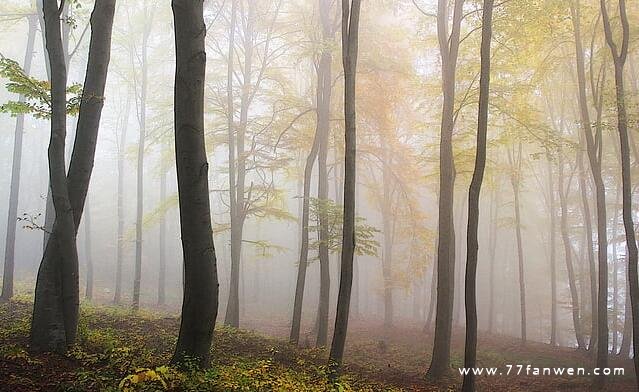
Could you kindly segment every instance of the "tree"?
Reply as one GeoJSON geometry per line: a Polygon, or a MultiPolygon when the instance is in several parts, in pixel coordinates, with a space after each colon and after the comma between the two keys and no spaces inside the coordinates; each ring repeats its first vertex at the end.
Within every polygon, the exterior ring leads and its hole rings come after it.
{"type": "MultiPolygon", "coordinates": [[[[522,228],[521,219],[520,191],[521,187],[522,172],[521,168],[522,164],[522,142],[518,141],[518,152],[512,151],[509,147],[507,154],[511,171],[510,176],[510,180],[513,191],[514,199],[515,221],[515,231],[517,247],[518,263],[518,278],[519,288],[520,310],[520,326],[522,343],[525,344],[527,339],[526,304],[524,261],[523,243],[521,229],[522,228]]],[[[512,150],[516,149],[513,145],[512,150]]]]}
{"type": "Polygon", "coordinates": [[[355,105],[356,77],[358,50],[358,40],[360,9],[360,0],[342,0],[342,59],[345,83],[344,100],[345,128],[345,159],[344,192],[344,219],[343,228],[340,278],[334,334],[329,357],[329,366],[334,374],[341,366],[347,333],[353,273],[353,260],[355,249],[355,196],[356,174],[356,109],[355,105]]]}
{"type": "Polygon", "coordinates": [[[116,0],[97,0],[91,18],[91,37],[87,67],[79,113],[76,136],[68,174],[65,174],[64,139],[66,132],[66,104],[65,99],[66,77],[66,67],[60,29],[60,8],[55,0],[45,0],[43,5],[46,28],[45,32],[51,72],[51,126],[52,132],[49,151],[51,191],[56,213],[53,229],[38,272],[30,340],[31,349],[35,351],[51,351],[62,352],[75,341],[77,329],[79,296],[76,238],[89,185],[104,98],[104,91],[110,56],[111,37],[116,0]]]}
{"type": "MultiPolygon", "coordinates": [[[[638,252],[634,225],[632,217],[632,192],[630,158],[630,148],[624,86],[624,66],[627,59],[629,42],[629,26],[625,3],[625,0],[619,0],[618,5],[622,31],[620,48],[615,42],[605,0],[601,0],[600,2],[606,42],[610,50],[613,59],[615,78],[615,89],[617,116],[617,129],[619,133],[622,180],[622,214],[626,238],[626,244],[628,255],[628,275],[633,324],[633,358],[635,374],[639,374],[639,286],[637,266],[638,258],[638,252]]],[[[604,342],[599,342],[598,349],[597,366],[604,368],[607,364],[608,340],[606,339],[604,352],[604,342]]],[[[601,291],[602,277],[600,269],[599,309],[608,302],[602,304],[603,295],[601,291]]],[[[597,378],[597,386],[603,385],[605,379],[603,375],[597,378]]],[[[608,321],[600,319],[600,323],[608,321]]]]}
{"type": "MultiPolygon", "coordinates": [[[[147,105],[148,83],[148,43],[152,27],[153,13],[148,13],[148,4],[144,0],[144,28],[142,33],[141,52],[139,56],[140,65],[140,77],[139,86],[136,78],[134,77],[137,109],[138,129],[138,141],[136,177],[136,219],[135,242],[135,266],[133,288],[133,309],[138,311],[140,304],[140,291],[142,271],[142,242],[144,199],[144,168],[145,140],[147,132],[147,105]]],[[[138,56],[137,50],[133,46],[131,56],[131,61],[134,62],[134,56],[138,56]]]]}
{"type": "MultiPolygon", "coordinates": [[[[483,5],[482,20],[482,27],[480,93],[479,99],[476,162],[469,191],[467,242],[467,254],[465,284],[466,334],[464,365],[467,369],[476,367],[477,320],[476,277],[479,245],[478,241],[479,207],[479,202],[486,161],[488,114],[488,110],[490,87],[490,49],[492,37],[492,26],[493,0],[485,0],[483,5]]],[[[471,371],[464,375],[462,391],[475,391],[475,374],[471,371]]]]}
{"type": "MultiPolygon", "coordinates": [[[[596,195],[597,236],[598,244],[598,255],[597,259],[599,268],[598,283],[597,308],[592,307],[592,326],[597,326],[597,334],[592,330],[590,345],[591,349],[597,343],[597,366],[605,367],[607,363],[608,349],[607,303],[608,279],[607,251],[608,247],[605,185],[602,178],[601,159],[598,155],[598,151],[601,147],[596,144],[600,139],[598,134],[596,139],[592,130],[586,95],[586,89],[584,56],[581,39],[580,26],[580,9],[578,0],[573,0],[571,4],[571,12],[575,44],[577,71],[579,111],[581,122],[584,130],[587,152],[596,195]]],[[[591,278],[594,278],[594,265],[590,264],[591,278]]],[[[594,279],[591,282],[591,292],[596,288],[594,279]]]]}
{"type": "Polygon", "coordinates": [[[204,136],[204,95],[206,60],[205,47],[206,28],[203,13],[203,1],[173,0],[172,7],[174,16],[176,59],[174,102],[176,160],[184,267],[184,295],[180,330],[177,345],[172,359],[173,363],[181,364],[188,359],[195,360],[196,364],[203,367],[208,365],[211,345],[218,307],[218,283],[215,252],[211,222],[208,179],[208,166],[204,136]]]}
{"type": "MultiPolygon", "coordinates": [[[[9,299],[13,296],[13,281],[15,265],[15,242],[20,181],[22,152],[22,145],[25,117],[23,113],[16,115],[16,122],[14,134],[14,144],[12,160],[11,180],[9,202],[9,209],[7,221],[7,229],[5,247],[5,251],[2,292],[0,295],[0,301],[5,301],[9,299]]],[[[36,19],[34,14],[27,17],[29,28],[23,70],[25,75],[30,75],[34,49],[34,44],[36,32],[36,19]]],[[[25,102],[25,96],[21,94],[18,99],[18,102],[25,102]]]]}
{"type": "Polygon", "coordinates": [[[437,23],[437,33],[442,66],[442,87],[443,97],[440,142],[440,181],[438,231],[437,286],[437,299],[435,331],[433,354],[427,376],[436,381],[449,371],[454,293],[455,236],[454,231],[453,212],[455,170],[453,152],[453,145],[455,85],[457,58],[459,49],[461,24],[464,0],[455,0],[452,18],[452,28],[449,36],[448,30],[449,20],[448,0],[438,0],[437,23]]]}

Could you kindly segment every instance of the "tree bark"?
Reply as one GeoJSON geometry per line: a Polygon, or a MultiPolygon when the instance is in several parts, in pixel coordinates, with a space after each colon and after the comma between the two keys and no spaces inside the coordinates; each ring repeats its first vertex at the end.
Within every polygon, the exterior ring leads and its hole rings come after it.
{"type": "MultiPolygon", "coordinates": [[[[467,254],[465,278],[465,292],[466,326],[464,368],[474,368],[476,364],[477,330],[476,276],[479,244],[478,238],[479,210],[480,195],[486,163],[488,115],[490,75],[490,51],[492,35],[492,26],[493,0],[485,0],[483,4],[482,19],[482,28],[480,80],[480,88],[475,165],[473,175],[469,189],[467,240],[467,254]]],[[[475,390],[475,377],[472,371],[464,375],[462,390],[466,392],[471,392],[475,390]]]]}
{"type": "Polygon", "coordinates": [[[353,275],[353,262],[355,247],[356,158],[356,71],[357,67],[360,6],[360,0],[342,0],[342,59],[345,81],[344,104],[345,126],[344,203],[343,218],[341,266],[334,334],[329,357],[329,373],[333,376],[338,372],[342,362],[348,325],[352,281],[353,275]]]}
{"type": "MultiPolygon", "coordinates": [[[[10,189],[8,208],[7,228],[6,237],[2,292],[0,295],[0,302],[9,300],[13,297],[14,285],[15,255],[15,244],[19,195],[23,139],[25,116],[24,114],[17,114],[14,135],[10,189]]],[[[37,20],[32,16],[27,17],[29,29],[23,69],[25,75],[30,75],[32,62],[34,51],[34,45],[37,26],[37,20]]],[[[18,99],[20,103],[25,101],[24,96],[20,95],[18,99]]]]}
{"type": "Polygon", "coordinates": [[[194,360],[202,367],[209,365],[211,345],[218,307],[218,281],[210,211],[207,159],[204,132],[204,95],[206,62],[205,43],[206,28],[203,13],[203,1],[181,0],[172,0],[175,31],[176,63],[174,97],[176,165],[184,265],[184,293],[180,331],[172,363],[182,364],[187,360],[194,360]]]}

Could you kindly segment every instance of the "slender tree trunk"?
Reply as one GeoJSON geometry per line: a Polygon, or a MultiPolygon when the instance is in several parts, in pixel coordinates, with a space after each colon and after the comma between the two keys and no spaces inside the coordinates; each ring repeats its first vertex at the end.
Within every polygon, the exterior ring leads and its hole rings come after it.
{"type": "Polygon", "coordinates": [[[515,224],[515,231],[517,244],[518,266],[518,270],[520,309],[520,335],[523,345],[527,340],[526,328],[527,330],[526,307],[525,282],[523,244],[521,230],[520,195],[520,189],[522,150],[522,145],[520,141],[519,145],[517,158],[513,157],[514,153],[509,152],[508,156],[513,172],[510,178],[514,196],[515,224]]]}
{"type": "MultiPolygon", "coordinates": [[[[143,220],[144,208],[144,162],[146,130],[146,116],[148,73],[147,55],[148,49],[148,41],[152,24],[150,20],[145,22],[145,27],[142,40],[141,49],[141,73],[138,114],[138,126],[139,124],[136,178],[136,227],[135,266],[133,288],[133,309],[138,310],[140,306],[140,298],[142,267],[142,254],[143,250],[142,245],[143,220]]],[[[145,1],[144,5],[145,11],[145,18],[148,16],[146,11],[148,6],[145,1]]]]}
{"type": "MultiPolygon", "coordinates": [[[[163,211],[159,223],[159,258],[158,281],[158,305],[164,305],[166,302],[166,219],[163,211]]],[[[166,200],[166,190],[167,168],[161,167],[162,172],[160,178],[160,204],[163,204],[166,200]]],[[[162,144],[162,150],[166,149],[165,143],[162,144]]],[[[165,154],[161,154],[161,158],[162,160],[165,154]]],[[[163,166],[161,161],[159,165],[163,166]]]]}
{"type": "Polygon", "coordinates": [[[489,301],[488,324],[488,334],[494,334],[495,304],[495,290],[496,244],[497,246],[498,212],[499,194],[497,189],[498,185],[494,184],[491,194],[490,209],[490,220],[489,243],[489,301]]]}
{"type": "Polygon", "coordinates": [[[124,204],[124,196],[125,160],[126,144],[128,125],[130,110],[130,95],[127,93],[127,98],[124,118],[122,122],[122,127],[118,145],[117,168],[118,172],[117,193],[117,252],[115,286],[114,303],[118,305],[121,301],[122,287],[122,271],[124,255],[124,204]]]}
{"type": "Polygon", "coordinates": [[[204,132],[204,96],[206,65],[205,40],[206,30],[203,12],[203,1],[172,0],[175,31],[176,63],[174,99],[176,163],[184,266],[184,293],[180,331],[172,362],[178,364],[194,360],[202,368],[209,364],[210,350],[218,307],[218,282],[215,250],[212,230],[208,178],[208,168],[204,132]]]}
{"type": "MultiPolygon", "coordinates": [[[[25,117],[23,113],[16,116],[16,122],[14,136],[10,190],[8,209],[7,227],[5,247],[5,256],[4,263],[2,292],[0,296],[0,302],[8,300],[13,297],[14,285],[15,255],[15,244],[20,181],[21,171],[22,149],[25,117]]],[[[31,75],[31,66],[33,57],[35,37],[37,28],[37,20],[32,16],[27,17],[29,28],[23,70],[26,75],[31,75]]],[[[25,97],[21,94],[18,99],[20,103],[25,101],[25,97]]]]}
{"type": "Polygon", "coordinates": [[[620,199],[622,191],[621,190],[621,183],[618,181],[616,194],[616,198],[612,220],[612,249],[613,271],[613,302],[612,311],[613,315],[612,328],[613,337],[612,342],[612,352],[616,354],[618,350],[618,295],[619,297],[618,288],[618,256],[617,252],[618,246],[617,236],[618,232],[618,220],[620,199]]]}
{"type": "MultiPolygon", "coordinates": [[[[480,89],[476,152],[474,172],[469,189],[467,242],[467,254],[465,280],[466,335],[465,340],[465,346],[464,367],[471,368],[476,366],[477,329],[476,277],[479,243],[478,239],[479,209],[480,195],[486,162],[488,115],[490,72],[490,51],[492,35],[492,24],[493,0],[485,0],[483,5],[481,54],[480,89]]],[[[475,377],[472,371],[464,375],[462,390],[466,392],[471,392],[475,390],[475,377]]]]}
{"type": "Polygon", "coordinates": [[[345,127],[345,153],[343,230],[340,278],[334,334],[329,357],[329,369],[332,377],[338,372],[342,362],[348,325],[353,271],[353,261],[355,249],[356,157],[356,79],[360,6],[360,0],[342,0],[342,58],[345,82],[344,103],[345,127]]]}
{"type": "Polygon", "coordinates": [[[77,250],[75,241],[87,193],[92,170],[99,124],[103,105],[104,89],[110,56],[111,34],[115,9],[115,0],[97,0],[91,17],[91,37],[87,68],[79,114],[76,137],[68,175],[65,175],[64,143],[66,130],[66,65],[60,30],[60,16],[57,0],[44,0],[44,10],[48,53],[51,67],[52,99],[52,134],[49,152],[51,189],[56,212],[53,232],[38,272],[30,341],[32,351],[63,351],[75,341],[78,317],[79,291],[77,250]]]}
{"type": "MultiPolygon", "coordinates": [[[[597,332],[597,293],[596,266],[594,256],[594,245],[592,235],[593,231],[592,226],[592,216],[590,210],[590,204],[588,200],[586,175],[583,162],[584,150],[578,152],[578,156],[577,161],[579,173],[579,184],[582,208],[585,225],[586,251],[589,270],[590,305],[591,319],[590,341],[588,347],[590,351],[596,344],[597,332]]],[[[583,138],[580,136],[580,144],[583,148],[583,138]]]]}
{"type": "MultiPolygon", "coordinates": [[[[234,71],[235,41],[235,27],[237,15],[237,0],[231,0],[231,14],[229,28],[229,44],[227,56],[227,119],[228,144],[229,156],[228,158],[229,174],[229,200],[230,214],[231,236],[231,268],[234,272],[233,266],[237,257],[238,250],[236,248],[238,242],[234,239],[237,235],[236,230],[238,223],[237,219],[238,215],[236,179],[237,174],[236,169],[236,150],[235,146],[236,130],[234,123],[234,104],[233,83],[234,71]]],[[[227,304],[227,315],[231,304],[231,299],[232,281],[229,290],[229,296],[227,304]]],[[[230,325],[231,323],[225,320],[225,324],[230,325]]]]}
{"type": "Polygon", "coordinates": [[[291,331],[289,339],[291,343],[298,344],[299,340],[301,321],[301,317],[308,260],[309,234],[309,207],[311,180],[314,162],[317,156],[317,152],[319,143],[318,133],[316,131],[311,150],[307,158],[304,171],[302,216],[301,225],[301,240],[299,261],[294,302],[291,331]]]}
{"type": "Polygon", "coordinates": [[[247,8],[247,16],[244,34],[244,58],[243,81],[240,103],[240,119],[235,141],[237,165],[236,170],[234,216],[231,223],[231,268],[229,294],[225,318],[225,324],[234,327],[239,327],[240,309],[239,291],[243,230],[246,214],[245,185],[246,171],[245,138],[248,122],[248,112],[250,103],[253,53],[253,35],[255,19],[255,5],[249,2],[247,8]]]}
{"type": "Polygon", "coordinates": [[[448,33],[448,0],[438,0],[437,28],[440,54],[442,61],[442,85],[443,99],[440,142],[440,175],[438,232],[437,283],[437,300],[435,333],[432,358],[427,374],[431,380],[438,380],[450,371],[450,353],[454,296],[455,235],[454,231],[453,212],[455,170],[452,144],[454,124],[455,81],[457,58],[460,36],[460,28],[463,11],[463,0],[454,0],[454,6],[452,28],[450,37],[448,33]]]}
{"type": "Polygon", "coordinates": [[[85,203],[85,219],[84,223],[85,235],[84,241],[85,249],[85,258],[87,274],[86,279],[85,297],[89,300],[93,300],[94,276],[94,269],[92,257],[91,234],[91,215],[89,199],[87,199],[85,203]]]}
{"type": "Polygon", "coordinates": [[[393,322],[393,303],[392,280],[393,242],[393,218],[391,188],[391,176],[389,166],[392,165],[392,157],[388,152],[386,146],[383,146],[383,155],[382,184],[383,190],[381,211],[382,213],[383,248],[382,269],[382,273],[384,293],[384,327],[388,329],[392,328],[393,322]]]}
{"type": "Polygon", "coordinates": [[[556,346],[558,342],[557,335],[557,285],[556,248],[556,216],[555,193],[554,180],[552,164],[550,153],[547,152],[548,173],[549,189],[549,198],[550,228],[550,247],[551,297],[551,331],[550,342],[551,346],[556,346]]]}
{"type": "MultiPolygon", "coordinates": [[[[319,248],[320,280],[319,319],[317,340],[315,345],[322,347],[326,346],[328,341],[328,326],[330,294],[330,264],[328,244],[329,239],[328,224],[328,218],[326,214],[326,206],[328,202],[328,175],[327,162],[328,144],[330,129],[330,110],[332,78],[331,66],[332,58],[329,49],[322,51],[318,72],[318,88],[322,91],[318,93],[317,130],[319,139],[318,160],[319,177],[318,186],[318,195],[320,206],[318,215],[319,219],[319,248]]],[[[329,15],[330,4],[327,0],[322,0],[320,4],[322,15],[322,22],[323,36],[326,41],[330,40],[331,32],[329,15]]]]}
{"type": "MultiPolygon", "coordinates": [[[[634,225],[632,217],[632,192],[630,158],[630,145],[629,141],[624,86],[624,65],[627,58],[629,42],[629,25],[626,11],[625,0],[619,0],[619,11],[622,28],[622,40],[620,49],[615,43],[606,7],[606,0],[600,0],[604,29],[607,44],[610,49],[614,63],[616,93],[617,125],[619,135],[622,179],[622,213],[626,239],[626,246],[628,254],[628,275],[633,323],[633,358],[635,374],[639,375],[639,284],[637,267],[638,257],[638,252],[634,225]]],[[[604,377],[600,377],[598,383],[603,384],[604,377]]],[[[637,382],[639,386],[639,376],[637,382]]]]}
{"type": "Polygon", "coordinates": [[[559,159],[558,165],[559,167],[559,194],[561,213],[560,224],[562,240],[564,247],[564,258],[566,265],[568,275],[568,279],[571,297],[571,307],[573,323],[573,327],[579,349],[585,349],[585,342],[582,331],[579,310],[579,301],[576,283],[574,268],[572,259],[573,251],[568,229],[568,212],[567,199],[570,189],[565,187],[563,151],[560,149],[558,153],[559,159]]]}
{"type": "Polygon", "coordinates": [[[437,294],[437,267],[436,263],[437,255],[436,256],[437,250],[437,246],[435,246],[433,261],[432,271],[431,276],[431,284],[430,289],[429,304],[428,313],[424,330],[428,330],[432,324],[435,307],[437,294]]]}
{"type": "MultiPolygon", "coordinates": [[[[596,345],[597,349],[596,360],[596,366],[600,368],[608,367],[608,340],[609,334],[607,320],[608,275],[607,254],[608,243],[607,238],[607,227],[605,193],[605,186],[603,182],[601,171],[601,161],[597,153],[597,147],[593,136],[586,98],[584,56],[581,42],[580,27],[579,0],[574,0],[571,4],[571,11],[575,40],[577,67],[580,112],[582,125],[584,130],[588,156],[595,189],[596,199],[598,254],[598,278],[597,311],[592,317],[597,319],[597,328],[596,345]]],[[[599,386],[603,385],[604,376],[599,376],[597,382],[599,386]]],[[[594,346],[591,337],[591,346],[594,346]]]]}

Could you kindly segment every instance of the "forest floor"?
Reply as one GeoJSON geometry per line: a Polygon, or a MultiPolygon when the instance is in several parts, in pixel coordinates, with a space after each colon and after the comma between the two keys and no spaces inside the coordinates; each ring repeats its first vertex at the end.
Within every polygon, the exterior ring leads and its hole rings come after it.
{"type": "MultiPolygon", "coordinates": [[[[28,333],[32,304],[26,297],[0,305],[0,391],[223,391],[351,391],[454,391],[460,389],[461,376],[455,369],[448,380],[439,384],[428,384],[423,377],[429,363],[432,337],[422,331],[420,326],[403,324],[387,333],[381,325],[355,321],[350,324],[344,374],[337,385],[331,386],[326,381],[326,351],[312,348],[302,349],[294,347],[286,342],[287,325],[273,323],[266,329],[268,336],[245,330],[217,326],[212,353],[212,367],[205,372],[185,371],[179,372],[166,366],[174,346],[179,326],[179,319],[164,313],[139,312],[135,314],[125,308],[83,304],[78,343],[65,355],[32,355],[27,352],[28,333]]],[[[543,376],[526,375],[526,364],[535,367],[583,367],[589,372],[592,362],[588,353],[536,343],[528,343],[523,347],[517,339],[500,336],[479,336],[478,366],[498,367],[505,373],[509,364],[516,366],[510,373],[516,373],[518,364],[525,365],[520,375],[484,376],[478,378],[478,391],[588,391],[593,378],[586,376],[543,376]]],[[[610,376],[607,391],[636,391],[631,362],[612,359],[610,367],[624,367],[626,376],[610,376]]],[[[463,356],[463,337],[458,330],[453,340],[452,364],[454,369],[461,365],[463,356]]],[[[245,325],[249,328],[259,323],[263,332],[266,321],[253,320],[245,325]]]]}

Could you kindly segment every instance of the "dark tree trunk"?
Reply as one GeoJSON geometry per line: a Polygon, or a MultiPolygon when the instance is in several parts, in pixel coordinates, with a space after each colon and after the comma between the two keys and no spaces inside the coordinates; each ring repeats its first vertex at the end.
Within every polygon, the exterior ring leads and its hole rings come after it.
{"type": "Polygon", "coordinates": [[[450,371],[450,353],[454,296],[455,232],[454,234],[453,211],[455,170],[452,143],[454,124],[455,81],[458,50],[460,38],[460,28],[463,11],[463,0],[455,0],[451,35],[448,34],[448,0],[438,0],[437,29],[440,54],[442,61],[442,84],[443,100],[440,142],[440,176],[438,228],[437,285],[437,293],[435,331],[432,360],[426,376],[433,380],[438,380],[450,371]]]}
{"type": "Polygon", "coordinates": [[[195,360],[200,367],[208,366],[210,357],[210,350],[218,307],[218,283],[215,252],[211,222],[208,177],[208,168],[204,132],[204,95],[206,62],[205,43],[206,28],[203,13],[203,1],[172,0],[175,30],[176,62],[174,100],[176,161],[183,256],[184,260],[184,295],[180,331],[172,363],[180,364],[187,360],[195,360]]]}
{"type": "MultiPolygon", "coordinates": [[[[469,191],[467,242],[467,254],[465,280],[466,335],[465,344],[464,367],[473,369],[476,365],[477,329],[476,277],[479,243],[478,239],[479,209],[480,195],[486,162],[488,115],[490,75],[490,51],[492,35],[492,26],[493,0],[485,0],[483,5],[482,18],[482,28],[479,107],[475,165],[469,191]]],[[[462,390],[466,392],[471,392],[475,390],[475,377],[472,371],[464,375],[462,390]]]]}
{"type": "MultiPolygon", "coordinates": [[[[15,261],[15,244],[20,181],[22,154],[23,135],[25,118],[24,114],[17,114],[16,120],[13,151],[9,202],[8,207],[7,230],[6,234],[5,251],[2,292],[0,296],[0,301],[6,301],[13,297],[15,261]]],[[[25,74],[30,76],[34,49],[34,45],[37,26],[37,20],[32,16],[28,17],[29,30],[23,68],[25,74]]],[[[23,103],[25,98],[21,95],[18,100],[23,103]]]]}
{"type": "Polygon", "coordinates": [[[306,272],[308,264],[309,230],[309,203],[310,197],[311,179],[314,162],[317,156],[319,140],[317,132],[316,132],[313,143],[305,164],[303,186],[303,198],[301,228],[301,243],[295,294],[291,331],[289,339],[291,343],[298,344],[299,340],[301,321],[301,317],[306,277],[306,272]]]}
{"type": "Polygon", "coordinates": [[[342,362],[348,325],[353,273],[353,262],[355,247],[356,153],[356,75],[358,51],[358,42],[360,7],[360,0],[342,0],[342,58],[345,82],[344,103],[345,127],[345,152],[343,229],[340,277],[334,333],[329,358],[329,367],[331,375],[335,375],[341,366],[342,362]]]}
{"type": "MultiPolygon", "coordinates": [[[[619,0],[619,11],[622,30],[621,48],[618,48],[614,40],[605,0],[600,0],[604,29],[607,44],[610,49],[614,64],[616,93],[617,125],[620,143],[621,168],[622,176],[622,213],[626,239],[626,244],[628,255],[628,276],[633,324],[633,358],[635,374],[639,375],[639,286],[637,266],[638,258],[638,252],[634,225],[632,217],[632,192],[630,158],[630,149],[624,87],[624,66],[627,58],[629,42],[629,25],[626,11],[625,0],[619,0]]],[[[597,366],[604,367],[607,363],[607,357],[605,365],[598,357],[597,366]]],[[[604,380],[603,376],[598,378],[598,384],[603,384],[604,380]]],[[[639,376],[636,381],[639,385],[639,376]]],[[[599,347],[603,349],[601,342],[599,347]]],[[[605,353],[600,353],[601,357],[605,353]]]]}
{"type": "Polygon", "coordinates": [[[51,240],[47,244],[45,252],[38,274],[31,331],[31,349],[37,351],[63,351],[75,341],[77,329],[79,294],[77,249],[75,241],[91,176],[101,113],[104,101],[104,90],[110,56],[111,34],[115,9],[115,0],[97,0],[91,17],[92,31],[84,87],[78,120],[76,137],[68,175],[65,175],[64,143],[66,130],[66,65],[60,30],[60,13],[56,0],[44,0],[44,10],[48,53],[51,69],[52,97],[52,134],[49,152],[51,188],[56,214],[51,240]]]}

